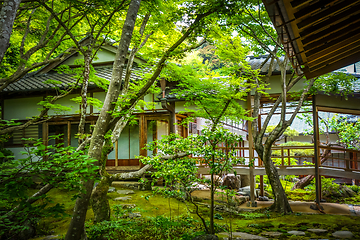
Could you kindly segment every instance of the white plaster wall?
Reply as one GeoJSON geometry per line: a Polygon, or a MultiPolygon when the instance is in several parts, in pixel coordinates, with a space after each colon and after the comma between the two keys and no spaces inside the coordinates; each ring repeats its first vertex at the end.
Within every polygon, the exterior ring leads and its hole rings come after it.
{"type": "Polygon", "coordinates": [[[337,96],[317,95],[316,98],[317,103],[316,101],[317,106],[332,107],[336,108],[351,109],[360,110],[360,106],[359,101],[358,99],[354,99],[350,98],[347,100],[343,97],[337,96]]]}
{"type": "MultiPolygon", "coordinates": [[[[93,94],[93,98],[95,98],[103,102],[104,102],[106,94],[105,92],[94,92],[93,94]]],[[[101,108],[94,107],[93,110],[94,113],[99,113],[101,110],[101,108]]]]}
{"type": "MultiPolygon", "coordinates": [[[[148,103],[152,103],[154,104],[154,109],[157,110],[161,110],[163,109],[160,102],[155,102],[156,99],[157,101],[156,95],[154,94],[148,94],[144,96],[144,101],[148,103]]],[[[153,108],[150,108],[146,107],[143,109],[147,110],[150,109],[152,110],[153,108]]]]}
{"type": "Polygon", "coordinates": [[[79,112],[79,104],[71,100],[71,99],[80,96],[76,94],[71,94],[73,95],[69,95],[63,98],[58,100],[55,104],[60,104],[67,107],[69,107],[72,109],[69,111],[59,111],[49,110],[49,115],[61,115],[78,114],[79,112]]]}
{"type": "MultiPolygon", "coordinates": [[[[115,55],[115,53],[109,51],[104,49],[100,49],[97,54],[97,59],[96,57],[93,61],[93,63],[100,63],[105,62],[114,61],[115,55]]],[[[81,59],[83,59],[83,55],[80,54],[80,53],[71,57],[64,62],[65,65],[74,65],[76,60],[81,59]]]]}
{"type": "MultiPolygon", "coordinates": [[[[281,93],[281,76],[279,75],[274,75],[270,77],[270,83],[269,87],[272,89],[265,91],[270,94],[281,93]]],[[[291,90],[291,92],[294,92],[302,90],[306,87],[305,79],[301,79],[291,90]]]]}
{"type": "Polygon", "coordinates": [[[42,107],[36,104],[43,100],[43,98],[41,97],[32,97],[30,98],[6,99],[4,101],[4,119],[11,120],[9,119],[14,119],[23,120],[28,118],[29,117],[35,116],[39,114],[40,112],[38,109],[42,107]]]}
{"type": "Polygon", "coordinates": [[[175,111],[176,113],[183,112],[189,112],[185,109],[189,109],[195,111],[197,110],[197,109],[195,105],[187,106],[186,107],[184,106],[186,102],[184,101],[177,101],[179,102],[175,102],[175,111]]]}

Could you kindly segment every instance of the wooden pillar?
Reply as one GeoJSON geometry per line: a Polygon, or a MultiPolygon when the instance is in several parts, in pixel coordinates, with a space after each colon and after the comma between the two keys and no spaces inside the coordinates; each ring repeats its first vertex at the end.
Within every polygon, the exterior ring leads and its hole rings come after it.
{"type": "MultiPolygon", "coordinates": [[[[90,106],[90,114],[93,114],[93,109],[94,111],[92,103],[90,106]]],[[[90,97],[93,98],[93,92],[90,92],[90,97]]]]}
{"type": "Polygon", "coordinates": [[[48,144],[48,123],[46,122],[45,121],[42,125],[42,133],[43,143],[46,147],[48,144]]]}
{"type": "MultiPolygon", "coordinates": [[[[256,206],[255,203],[255,197],[254,193],[255,189],[254,168],[254,164],[250,164],[249,168],[250,184],[250,206],[256,206]]],[[[248,128],[249,148],[249,163],[251,163],[254,158],[253,150],[254,151],[253,145],[252,126],[252,122],[250,121],[248,121],[248,128]]],[[[251,93],[248,93],[247,100],[247,108],[249,112],[249,116],[253,115],[252,114],[251,101],[251,93]]]]}
{"type": "MultiPolygon", "coordinates": [[[[139,135],[140,137],[139,139],[140,143],[139,141],[140,152],[139,150],[140,156],[147,156],[147,150],[143,148],[146,146],[147,140],[147,122],[146,118],[144,114],[141,114],[139,120],[139,135]]],[[[144,166],[145,165],[140,162],[140,167],[144,166]]]]}
{"type": "Polygon", "coordinates": [[[315,168],[315,178],[316,194],[316,198],[317,208],[319,207],[321,208],[320,204],[321,196],[321,177],[319,171],[320,160],[319,153],[320,155],[319,148],[319,128],[318,115],[318,111],[316,105],[316,97],[317,96],[313,95],[312,100],[313,121],[314,143],[314,148],[315,168]]]}
{"type": "Polygon", "coordinates": [[[71,146],[71,123],[69,120],[67,123],[67,136],[68,146],[71,146]]]}
{"type": "MultiPolygon", "coordinates": [[[[115,167],[119,166],[118,165],[118,140],[116,140],[115,143],[115,167]]],[[[130,151],[130,145],[129,147],[129,153],[130,151]]]]}
{"type": "MultiPolygon", "coordinates": [[[[260,175],[260,196],[264,197],[264,182],[263,175],[260,175]]],[[[259,113],[258,120],[258,128],[260,132],[261,129],[261,116],[259,113]]],[[[262,166],[263,165],[262,160],[259,156],[258,158],[259,162],[259,166],[262,166]]]]}

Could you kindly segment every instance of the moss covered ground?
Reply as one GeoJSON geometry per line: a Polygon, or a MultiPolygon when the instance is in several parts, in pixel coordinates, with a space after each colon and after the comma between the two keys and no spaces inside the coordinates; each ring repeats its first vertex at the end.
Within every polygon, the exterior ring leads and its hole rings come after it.
{"type": "MultiPolygon", "coordinates": [[[[259,234],[264,231],[279,231],[285,233],[283,239],[287,236],[285,232],[292,230],[305,230],[308,228],[324,228],[329,230],[329,234],[324,234],[323,237],[331,239],[330,232],[338,230],[351,230],[360,240],[360,217],[352,216],[329,215],[307,214],[298,213],[290,215],[280,215],[263,209],[255,212],[242,212],[239,214],[228,214],[217,211],[216,218],[216,223],[224,229],[229,229],[231,224],[232,231],[240,231],[255,234],[259,234]]],[[[194,213],[194,209],[192,205],[172,198],[166,198],[159,194],[155,195],[150,191],[142,191],[134,190],[136,194],[130,194],[132,199],[124,202],[114,201],[115,197],[124,196],[114,192],[108,194],[110,205],[112,207],[118,204],[136,204],[136,211],[140,212],[143,218],[149,217],[153,218],[158,216],[162,216],[175,218],[177,216],[186,216],[195,219],[199,219],[194,213]]],[[[70,200],[74,193],[63,190],[54,189],[48,194],[53,200],[53,204],[62,203],[67,215],[60,218],[53,218],[43,219],[39,222],[38,231],[39,235],[65,235],[70,220],[75,200],[70,200]]],[[[93,213],[90,207],[87,216],[87,221],[88,225],[92,225],[93,213]]],[[[203,215],[207,215],[209,211],[205,204],[200,204],[200,210],[203,215]]],[[[305,239],[312,237],[308,232],[305,239]]],[[[115,220],[114,211],[111,218],[115,220]]]]}

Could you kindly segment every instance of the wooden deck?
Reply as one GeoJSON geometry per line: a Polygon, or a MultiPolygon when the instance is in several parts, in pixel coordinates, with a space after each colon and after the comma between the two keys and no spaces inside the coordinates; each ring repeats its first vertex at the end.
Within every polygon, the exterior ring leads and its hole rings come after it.
{"type": "MultiPolygon", "coordinates": [[[[337,147],[330,147],[320,146],[319,148],[320,156],[324,156],[319,158],[319,175],[333,177],[352,179],[360,180],[360,151],[359,151],[337,147]]],[[[278,146],[272,148],[272,158],[276,165],[279,175],[315,175],[315,167],[314,146],[278,146]]],[[[253,155],[255,157],[254,168],[254,175],[266,175],[265,168],[261,160],[254,150],[253,155]]],[[[237,156],[244,159],[246,164],[249,162],[249,148],[245,147],[237,147],[237,156]]],[[[250,175],[250,170],[247,164],[234,166],[236,173],[240,175],[250,175]]],[[[199,174],[209,174],[209,169],[206,165],[202,164],[201,158],[199,158],[199,174]]],[[[225,147],[219,146],[225,150],[226,151],[225,147]]]]}
{"type": "MultiPolygon", "coordinates": [[[[320,156],[324,156],[326,152],[326,158],[319,158],[319,175],[333,177],[360,180],[360,151],[353,150],[336,147],[331,147],[320,146],[319,149],[320,156]]],[[[277,146],[272,148],[272,159],[276,164],[279,175],[315,175],[315,167],[314,146],[277,146]]],[[[107,164],[106,169],[112,173],[117,172],[135,171],[140,169],[140,164],[138,159],[118,159],[117,165],[115,160],[109,160],[107,164]]],[[[237,149],[237,157],[241,158],[245,161],[245,165],[240,165],[234,166],[234,170],[240,175],[250,175],[250,170],[248,166],[249,158],[249,148],[245,147],[241,147],[241,143],[237,149]]],[[[254,150],[253,155],[255,159],[254,166],[254,175],[266,175],[265,168],[261,160],[254,150]]],[[[209,168],[202,163],[201,157],[196,157],[198,161],[199,174],[209,174],[209,168]]],[[[224,151],[227,151],[226,147],[222,146],[218,146],[224,151]]]]}
{"type": "MultiPolygon", "coordinates": [[[[342,169],[322,167],[319,168],[320,175],[333,177],[337,177],[344,178],[360,180],[360,171],[346,171],[342,169]]],[[[307,167],[293,167],[277,167],[279,175],[315,175],[315,166],[307,167]]],[[[250,171],[249,167],[243,166],[235,166],[234,169],[238,175],[249,175],[250,171]]],[[[254,167],[254,175],[266,175],[265,167],[254,167]]],[[[199,170],[198,173],[206,175],[210,172],[208,167],[204,166],[199,166],[199,170]]],[[[229,172],[232,173],[234,172],[229,172]]]]}

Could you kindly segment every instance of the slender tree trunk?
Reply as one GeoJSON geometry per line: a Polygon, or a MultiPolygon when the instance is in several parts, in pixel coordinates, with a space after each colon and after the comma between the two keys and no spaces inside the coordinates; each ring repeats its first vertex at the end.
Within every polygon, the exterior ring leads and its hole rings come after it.
{"type": "Polygon", "coordinates": [[[0,65],[6,52],[8,48],[13,26],[17,11],[19,7],[21,0],[4,0],[0,12],[0,65]]]}
{"type": "MultiPolygon", "coordinates": [[[[214,200],[215,189],[215,185],[214,174],[212,171],[211,176],[211,193],[211,200],[210,205],[211,203],[210,210],[210,234],[214,234],[215,233],[214,226],[214,205],[215,198],[214,200]]],[[[215,157],[216,156],[212,155],[212,166],[216,165],[215,164],[215,157]]],[[[215,152],[216,146],[215,144],[213,147],[213,152],[215,152]]]]}
{"type": "Polygon", "coordinates": [[[80,110],[80,120],[78,128],[79,139],[78,140],[79,145],[83,142],[85,130],[86,113],[87,107],[87,94],[88,86],[90,75],[90,69],[92,50],[92,44],[93,40],[91,35],[90,37],[90,41],[86,51],[85,50],[84,59],[84,64],[83,83],[81,92],[81,96],[82,100],[80,110]]]}
{"type": "Polygon", "coordinates": [[[271,145],[269,148],[265,147],[262,149],[256,149],[258,153],[262,156],[262,159],[264,163],[267,175],[273,191],[274,197],[274,204],[269,208],[273,210],[273,211],[278,212],[285,214],[291,213],[292,211],[285,192],[282,186],[281,182],[279,178],[278,172],[274,164],[271,159],[271,145]]]}
{"type": "MultiPolygon", "coordinates": [[[[132,0],[130,4],[124,25],[122,30],[122,34],[118,50],[114,61],[112,77],[110,83],[108,93],[107,93],[103,107],[101,111],[95,127],[90,144],[88,155],[98,161],[97,166],[101,160],[101,155],[104,142],[104,138],[111,118],[111,113],[114,109],[119,96],[123,70],[125,66],[125,62],[131,39],[135,23],[141,0],[132,0]]],[[[80,194],[76,202],[71,222],[65,238],[67,240],[73,240],[86,239],[84,227],[87,209],[89,204],[91,194],[94,183],[93,179],[85,181],[83,189],[85,192],[80,194]]]]}

